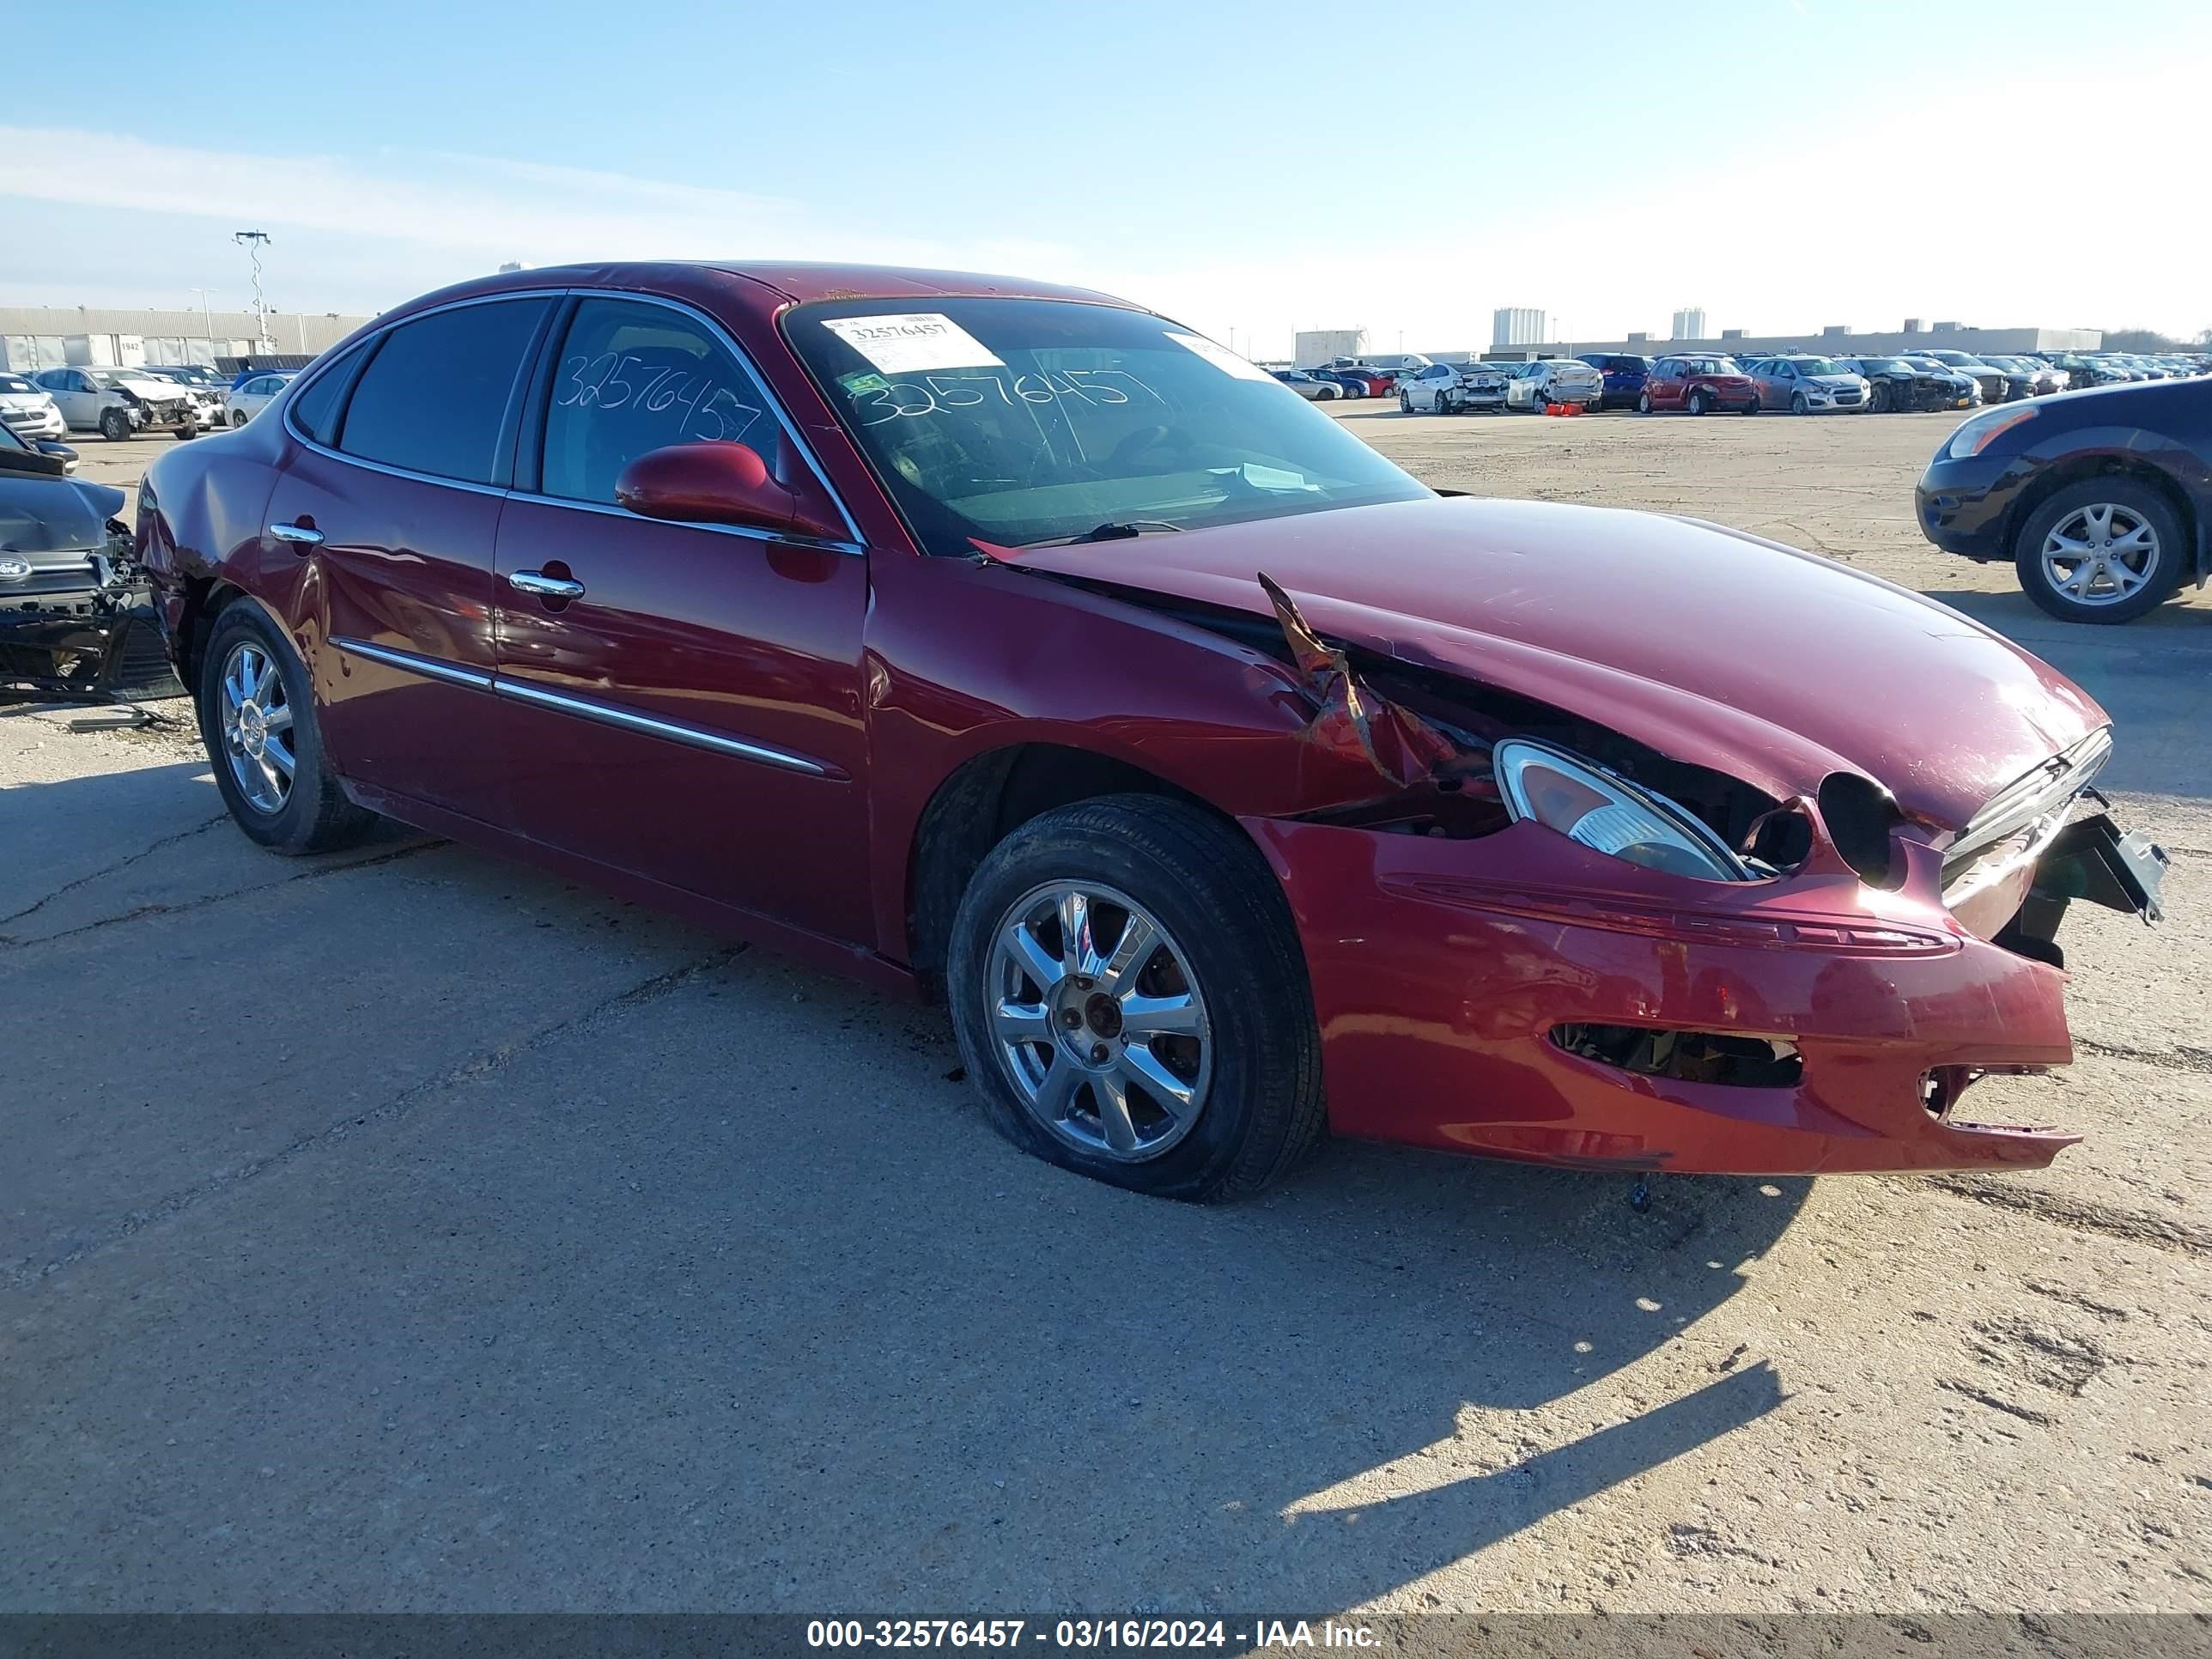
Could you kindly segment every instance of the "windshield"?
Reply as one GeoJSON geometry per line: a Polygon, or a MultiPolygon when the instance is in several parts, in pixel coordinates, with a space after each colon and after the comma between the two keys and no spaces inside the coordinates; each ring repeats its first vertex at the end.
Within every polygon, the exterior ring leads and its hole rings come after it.
{"type": "Polygon", "coordinates": [[[1802,374],[1817,376],[1844,374],[1850,372],[1835,361],[1825,358],[1802,358],[1793,360],[1796,367],[1802,374]]]}
{"type": "Polygon", "coordinates": [[[1364,504],[1425,498],[1431,493],[1265,371],[1158,316],[1105,306],[1042,299],[935,299],[921,312],[912,300],[807,304],[785,314],[785,333],[921,542],[933,555],[972,556],[974,540],[1020,546],[1087,534],[1103,526],[1190,528],[1364,504]]]}
{"type": "Polygon", "coordinates": [[[0,393],[29,393],[35,390],[26,379],[12,374],[0,374],[0,393]]]}

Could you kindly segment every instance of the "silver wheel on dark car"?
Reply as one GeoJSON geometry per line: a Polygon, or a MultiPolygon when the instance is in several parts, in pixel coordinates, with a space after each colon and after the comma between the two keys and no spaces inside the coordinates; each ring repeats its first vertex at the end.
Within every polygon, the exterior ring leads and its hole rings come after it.
{"type": "Polygon", "coordinates": [[[1212,1068],[1211,1030],[1204,996],[1182,949],[1154,916],[1125,894],[1099,883],[1058,881],[1035,887],[1010,906],[992,932],[984,998],[996,1057],[1022,1103],[1044,1129],[1076,1152],[1127,1164],[1157,1158],[1184,1139],[1205,1110],[1212,1068]]]}
{"type": "Polygon", "coordinates": [[[2040,551],[2045,576],[2053,591],[2080,605],[2099,607],[2119,605],[2135,597],[2158,573],[2162,550],[2157,531],[2147,517],[2116,502],[2106,501],[2078,507],[2046,532],[2040,551]]]}
{"type": "Polygon", "coordinates": [[[244,640],[234,647],[226,658],[220,679],[221,704],[218,714],[227,762],[240,793],[256,811],[274,815],[283,809],[292,787],[296,765],[290,741],[293,716],[278,666],[257,642],[244,640]]]}

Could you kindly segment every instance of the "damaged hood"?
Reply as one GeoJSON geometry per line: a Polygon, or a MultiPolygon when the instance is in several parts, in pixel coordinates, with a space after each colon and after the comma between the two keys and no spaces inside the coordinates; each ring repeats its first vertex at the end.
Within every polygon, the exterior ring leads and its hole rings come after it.
{"type": "Polygon", "coordinates": [[[1512,501],[1431,499],[1007,554],[1020,567],[1268,617],[1275,613],[1260,574],[1277,582],[1323,637],[1511,691],[1592,720],[1675,758],[1732,775],[1781,799],[1813,793],[1830,770],[1856,769],[1888,787],[1905,813],[1941,829],[1960,829],[1998,791],[2108,720],[2093,700],[2063,676],[1976,622],[1913,592],[1831,561],[1713,525],[1650,513],[1512,501]]]}

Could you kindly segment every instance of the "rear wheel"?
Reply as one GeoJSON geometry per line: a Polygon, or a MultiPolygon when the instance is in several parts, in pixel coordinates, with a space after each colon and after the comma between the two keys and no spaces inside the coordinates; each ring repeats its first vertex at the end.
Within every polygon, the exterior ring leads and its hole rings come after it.
{"type": "Polygon", "coordinates": [[[1636,406],[1638,413],[1647,415],[1652,412],[1653,407],[1650,394],[1646,392],[1639,393],[1636,406]]]}
{"type": "Polygon", "coordinates": [[[991,852],[971,882],[957,915],[947,967],[947,988],[962,1054],[998,1133],[1036,1156],[1103,1182],[1158,1196],[1208,1201],[1255,1194],[1289,1172],[1324,1136],[1318,1037],[1301,949],[1278,882],[1253,845],[1231,825],[1181,801],[1135,794],[1080,802],[1030,820],[991,852]]]}
{"type": "Polygon", "coordinates": [[[2017,577],[2028,597],[2048,613],[2070,622],[2113,623],[2133,620],[2161,605],[2179,586],[2185,554],[2180,520],[2165,497],[2148,486],[2120,477],[2085,480],[2057,492],[2023,522],[2014,541],[2017,577]]]}
{"type": "Polygon", "coordinates": [[[251,602],[235,601],[217,616],[201,666],[198,709],[201,731],[223,799],[239,826],[250,838],[274,851],[297,855],[331,850],[356,842],[375,824],[375,816],[350,801],[328,771],[305,666],[276,627],[251,602]]]}

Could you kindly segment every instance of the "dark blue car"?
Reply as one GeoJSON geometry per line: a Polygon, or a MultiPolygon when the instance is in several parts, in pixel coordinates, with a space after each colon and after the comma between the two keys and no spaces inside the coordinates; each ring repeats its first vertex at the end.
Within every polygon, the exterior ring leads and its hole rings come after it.
{"type": "Polygon", "coordinates": [[[1599,369],[1603,377],[1603,389],[1599,408],[1636,408],[1647,380],[1651,360],[1643,356],[1625,354],[1584,353],[1581,360],[1599,369]]]}
{"type": "Polygon", "coordinates": [[[1959,425],[1928,465],[1917,488],[1916,518],[1926,538],[1940,548],[1981,561],[2012,560],[2027,596],[2052,616],[2076,622],[2120,623],[2155,609],[2187,579],[2202,584],[2212,568],[2212,381],[2191,379],[2124,385],[1999,405],[1959,425]]]}

